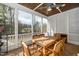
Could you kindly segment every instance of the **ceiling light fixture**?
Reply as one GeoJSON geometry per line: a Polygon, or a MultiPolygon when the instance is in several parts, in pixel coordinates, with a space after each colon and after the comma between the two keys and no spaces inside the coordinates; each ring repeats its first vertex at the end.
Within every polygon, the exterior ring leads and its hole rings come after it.
{"type": "Polygon", "coordinates": [[[47,9],[47,11],[51,11],[53,9],[49,6],[47,9]]]}
{"type": "MultiPolygon", "coordinates": [[[[59,7],[56,7],[56,10],[57,8],[60,13],[62,12],[59,7]]],[[[53,3],[53,5],[56,5],[56,3],[53,3]]],[[[63,5],[62,6],[62,7],[66,5],[65,4],[63,5]]]]}
{"type": "Polygon", "coordinates": [[[62,6],[63,7],[67,5],[65,4],[64,4],[60,6],[62,6]]]}

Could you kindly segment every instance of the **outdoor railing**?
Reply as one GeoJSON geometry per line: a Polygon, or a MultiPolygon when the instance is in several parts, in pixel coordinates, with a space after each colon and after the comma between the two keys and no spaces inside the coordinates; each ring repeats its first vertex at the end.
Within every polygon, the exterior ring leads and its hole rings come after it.
{"type": "Polygon", "coordinates": [[[29,40],[30,37],[31,39],[31,34],[26,35],[28,34],[19,34],[18,37],[17,41],[15,38],[15,35],[12,35],[2,36],[3,40],[2,38],[2,42],[4,42],[3,46],[2,47],[2,51],[4,51],[9,50],[7,51],[15,49],[19,47],[21,47],[21,41],[25,41],[25,42],[29,40]]]}

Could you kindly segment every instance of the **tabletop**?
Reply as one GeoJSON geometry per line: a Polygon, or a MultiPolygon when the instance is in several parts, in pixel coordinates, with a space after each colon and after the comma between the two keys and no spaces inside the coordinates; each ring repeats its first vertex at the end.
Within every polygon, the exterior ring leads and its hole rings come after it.
{"type": "Polygon", "coordinates": [[[51,39],[43,37],[42,38],[34,39],[37,41],[35,42],[38,46],[39,45],[42,47],[46,47],[50,45],[55,43],[56,40],[55,39],[51,39]]]}

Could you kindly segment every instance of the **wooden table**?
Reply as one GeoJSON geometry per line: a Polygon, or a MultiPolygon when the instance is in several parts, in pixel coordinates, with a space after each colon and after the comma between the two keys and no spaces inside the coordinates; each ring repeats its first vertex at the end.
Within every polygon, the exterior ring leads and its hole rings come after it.
{"type": "Polygon", "coordinates": [[[35,43],[43,48],[43,55],[46,55],[46,48],[55,43],[55,40],[53,39],[51,39],[43,37],[41,38],[36,39],[36,42],[35,43]]]}

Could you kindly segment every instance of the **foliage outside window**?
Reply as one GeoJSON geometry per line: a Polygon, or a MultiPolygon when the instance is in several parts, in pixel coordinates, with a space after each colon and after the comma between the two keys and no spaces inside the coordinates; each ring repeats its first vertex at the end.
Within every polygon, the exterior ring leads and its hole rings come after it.
{"type": "Polygon", "coordinates": [[[13,34],[14,32],[14,9],[10,7],[6,6],[2,4],[0,4],[0,24],[2,24],[3,25],[5,29],[5,33],[8,34],[13,34]]]}
{"type": "Polygon", "coordinates": [[[31,33],[32,32],[31,28],[32,22],[32,15],[26,12],[19,10],[18,13],[19,11],[18,18],[18,32],[19,34],[26,33],[31,33]]]}
{"type": "Polygon", "coordinates": [[[41,26],[42,22],[41,24],[42,20],[41,22],[41,17],[37,16],[35,16],[35,20],[32,21],[34,21],[33,26],[33,31],[34,33],[39,32],[41,32],[41,26]]]}
{"type": "Polygon", "coordinates": [[[42,31],[43,33],[47,32],[47,28],[48,20],[44,18],[43,17],[42,27],[42,31]]]}

